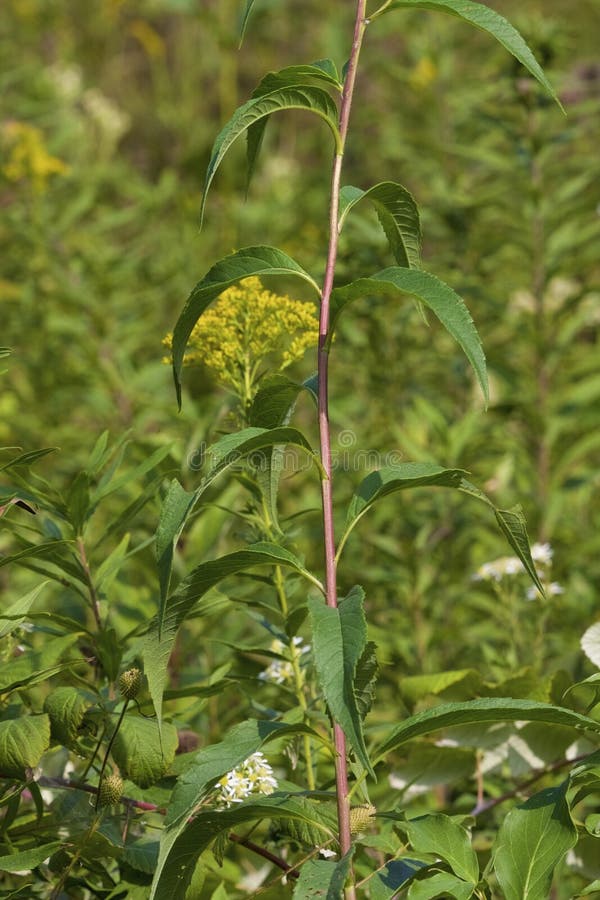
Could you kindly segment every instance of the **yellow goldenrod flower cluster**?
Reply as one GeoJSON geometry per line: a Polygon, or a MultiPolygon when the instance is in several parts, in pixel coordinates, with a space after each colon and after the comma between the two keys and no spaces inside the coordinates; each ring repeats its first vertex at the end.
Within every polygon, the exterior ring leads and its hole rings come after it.
{"type": "Polygon", "coordinates": [[[9,121],[3,126],[3,143],[8,147],[8,159],[2,166],[2,172],[7,179],[17,182],[26,179],[30,179],[35,192],[42,192],[45,188],[48,177],[55,174],[64,174],[68,171],[68,167],[62,160],[49,154],[45,146],[42,131],[36,127],[23,122],[9,121]]]}
{"type": "Polygon", "coordinates": [[[438,74],[436,65],[429,57],[425,56],[420,59],[409,74],[409,82],[412,87],[419,90],[425,90],[429,88],[436,79],[438,74]]]}
{"type": "MultiPolygon", "coordinates": [[[[282,370],[301,358],[309,347],[316,346],[318,339],[318,318],[313,304],[292,299],[288,296],[274,294],[264,288],[259,278],[250,277],[225,291],[213,305],[203,313],[191,333],[183,365],[204,364],[220,384],[232,390],[246,404],[252,399],[259,381],[267,373],[282,370]]],[[[168,334],[163,342],[170,350],[172,346],[172,334],[168,334]]],[[[170,363],[170,357],[164,361],[170,363]]]]}

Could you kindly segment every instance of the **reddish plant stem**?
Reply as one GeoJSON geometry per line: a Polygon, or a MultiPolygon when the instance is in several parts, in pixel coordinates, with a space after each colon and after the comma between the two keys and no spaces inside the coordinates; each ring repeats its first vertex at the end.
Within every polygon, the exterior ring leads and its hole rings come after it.
{"type": "MultiPolygon", "coordinates": [[[[324,474],[322,481],[322,495],[327,605],[334,608],[338,605],[336,580],[335,543],[333,517],[331,444],[328,399],[328,368],[329,356],[327,347],[330,319],[330,299],[334,281],[339,235],[338,229],[340,184],[343,159],[359,55],[363,37],[367,22],[365,18],[366,0],[357,0],[353,44],[347,68],[341,102],[339,123],[340,143],[334,159],[332,173],[329,218],[329,246],[321,302],[318,358],[318,406],[321,458],[324,474]]],[[[336,753],[336,780],[340,849],[342,856],[351,849],[350,810],[346,764],[346,738],[341,727],[334,722],[334,741],[336,753]]],[[[352,888],[347,896],[352,897],[354,892],[352,888]]]]}

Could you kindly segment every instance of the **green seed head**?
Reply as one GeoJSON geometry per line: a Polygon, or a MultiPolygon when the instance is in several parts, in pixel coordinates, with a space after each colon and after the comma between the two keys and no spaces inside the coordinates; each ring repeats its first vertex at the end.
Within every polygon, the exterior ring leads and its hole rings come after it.
{"type": "Polygon", "coordinates": [[[364,831],[369,824],[370,818],[377,813],[376,807],[370,804],[355,807],[350,810],[350,829],[352,834],[357,834],[364,831]]]}
{"type": "Polygon", "coordinates": [[[139,692],[142,681],[142,672],[137,668],[132,668],[120,674],[119,681],[119,689],[121,694],[125,699],[130,700],[135,698],[139,692]]]}
{"type": "Polygon", "coordinates": [[[122,796],[124,783],[122,778],[117,774],[112,774],[107,776],[102,780],[99,791],[99,806],[106,806],[118,804],[122,796]]]}

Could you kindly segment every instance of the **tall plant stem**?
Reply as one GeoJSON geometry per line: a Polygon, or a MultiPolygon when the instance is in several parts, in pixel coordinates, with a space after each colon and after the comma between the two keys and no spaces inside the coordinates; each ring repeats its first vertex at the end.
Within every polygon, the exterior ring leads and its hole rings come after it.
{"type": "MultiPolygon", "coordinates": [[[[328,393],[328,367],[329,357],[327,347],[330,318],[330,300],[337,258],[339,234],[338,229],[340,184],[344,152],[359,56],[366,25],[366,0],[357,0],[353,42],[344,83],[339,119],[340,147],[334,158],[332,173],[329,218],[329,246],[323,286],[320,319],[318,361],[318,404],[321,459],[324,473],[322,481],[322,497],[326,582],[326,601],[328,606],[337,608],[336,559],[332,491],[332,469],[328,393]]],[[[340,848],[342,856],[351,849],[350,810],[346,764],[346,740],[344,732],[338,724],[334,722],[334,740],[336,752],[336,779],[340,848]]],[[[349,900],[355,895],[352,887],[348,893],[349,900]]]]}

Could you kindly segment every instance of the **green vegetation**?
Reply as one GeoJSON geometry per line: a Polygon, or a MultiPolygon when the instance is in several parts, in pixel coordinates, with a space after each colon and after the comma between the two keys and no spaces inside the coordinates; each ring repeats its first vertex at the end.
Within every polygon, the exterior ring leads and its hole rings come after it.
{"type": "Polygon", "coordinates": [[[600,525],[599,176],[596,123],[600,105],[599,9],[595,0],[487,3],[519,28],[536,59],[506,31],[499,40],[433,7],[454,7],[495,27],[486,8],[451,0],[370,4],[347,141],[337,119],[356,4],[221,0],[5,0],[0,27],[0,357],[0,883],[4,897],[144,898],[343,897],[467,898],[561,900],[600,893],[599,830],[600,525]],[[340,604],[324,564],[321,481],[329,465],[318,441],[315,316],[326,270],[331,152],[344,146],[339,245],[331,295],[329,425],[340,604]],[[247,130],[251,181],[247,183],[243,135],[247,130]],[[244,44],[237,48],[244,8],[248,14],[244,44]]]}

